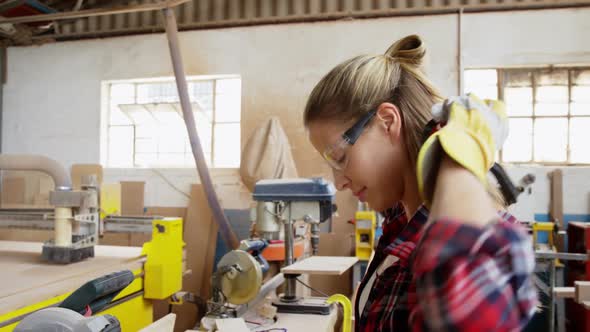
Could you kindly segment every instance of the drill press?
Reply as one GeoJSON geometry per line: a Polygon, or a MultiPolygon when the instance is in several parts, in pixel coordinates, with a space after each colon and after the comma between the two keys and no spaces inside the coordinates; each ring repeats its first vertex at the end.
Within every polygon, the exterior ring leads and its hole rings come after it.
{"type": "MultiPolygon", "coordinates": [[[[321,178],[312,178],[310,179],[284,179],[262,180],[255,185],[253,197],[257,203],[256,212],[256,230],[265,240],[275,240],[280,238],[282,229],[284,236],[285,260],[283,265],[288,266],[294,263],[294,225],[296,221],[303,221],[310,225],[312,253],[318,254],[320,224],[330,220],[337,207],[333,204],[335,193],[335,188],[331,183],[321,178]]],[[[274,305],[278,307],[279,312],[308,313],[329,314],[329,308],[321,301],[306,300],[296,297],[296,281],[297,275],[285,275],[285,292],[274,305]]]]}

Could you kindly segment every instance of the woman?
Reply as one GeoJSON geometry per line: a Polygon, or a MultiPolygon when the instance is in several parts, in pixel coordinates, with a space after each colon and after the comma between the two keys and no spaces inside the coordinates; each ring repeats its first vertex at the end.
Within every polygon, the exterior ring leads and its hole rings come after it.
{"type": "Polygon", "coordinates": [[[396,42],[382,55],[368,55],[355,57],[335,67],[314,88],[306,105],[304,120],[312,143],[333,169],[337,190],[351,190],[357,197],[385,216],[383,232],[374,256],[358,289],[355,304],[355,331],[454,330],[485,331],[519,329],[528,321],[534,310],[536,297],[531,277],[534,261],[530,240],[509,215],[496,213],[495,206],[486,189],[485,175],[492,163],[497,142],[500,147],[506,135],[506,119],[494,104],[486,104],[473,97],[463,98],[432,108],[444,99],[419,69],[426,49],[418,36],[409,36],[396,42]],[[433,117],[447,125],[424,143],[424,128],[433,117]]]}

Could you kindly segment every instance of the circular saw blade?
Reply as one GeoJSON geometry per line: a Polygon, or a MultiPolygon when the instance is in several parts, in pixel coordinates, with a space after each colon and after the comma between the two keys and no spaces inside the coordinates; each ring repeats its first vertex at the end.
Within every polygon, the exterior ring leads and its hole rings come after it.
{"type": "Polygon", "coordinates": [[[258,293],[261,287],[262,279],[262,271],[260,265],[251,255],[244,251],[238,250],[233,250],[222,257],[217,266],[218,269],[225,266],[239,265],[242,271],[237,273],[227,273],[222,277],[221,284],[221,290],[229,303],[238,305],[246,303],[254,298],[258,293]]]}

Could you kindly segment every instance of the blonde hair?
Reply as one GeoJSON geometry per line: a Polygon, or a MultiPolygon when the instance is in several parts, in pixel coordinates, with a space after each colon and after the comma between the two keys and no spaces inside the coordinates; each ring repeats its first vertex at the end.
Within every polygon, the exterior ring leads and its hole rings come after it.
{"type": "MultiPolygon", "coordinates": [[[[390,102],[399,108],[402,121],[402,130],[407,148],[408,161],[415,166],[419,150],[423,142],[423,131],[427,123],[432,119],[431,107],[444,99],[420,68],[426,52],[425,45],[418,35],[410,35],[395,42],[381,55],[361,55],[345,61],[334,68],[314,87],[307,102],[304,113],[304,123],[306,127],[312,122],[319,120],[336,120],[345,123],[352,122],[385,102],[390,102]]],[[[498,188],[493,186],[488,186],[487,190],[498,206],[506,206],[498,188]]]]}
{"type": "Polygon", "coordinates": [[[408,158],[411,163],[415,164],[419,149],[423,142],[422,132],[425,126],[432,117],[430,112],[432,105],[443,100],[439,92],[420,70],[426,50],[424,44],[418,35],[410,35],[392,44],[383,55],[361,55],[348,60],[338,65],[322,78],[312,91],[307,103],[304,114],[304,121],[305,127],[316,120],[336,120],[345,123],[354,121],[367,112],[377,107],[384,102],[390,102],[396,105],[400,110],[402,122],[402,130],[407,147],[408,158]]]}

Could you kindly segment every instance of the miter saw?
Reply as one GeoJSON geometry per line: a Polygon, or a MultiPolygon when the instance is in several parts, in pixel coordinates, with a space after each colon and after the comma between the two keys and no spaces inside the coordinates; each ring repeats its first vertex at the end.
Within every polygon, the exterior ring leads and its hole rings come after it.
{"type": "Polygon", "coordinates": [[[268,268],[268,264],[260,254],[268,244],[262,240],[245,240],[241,242],[239,250],[234,250],[223,256],[217,265],[217,268],[212,277],[212,298],[208,303],[208,312],[205,317],[201,320],[201,328],[212,331],[215,327],[215,320],[218,319],[239,317],[238,306],[248,303],[258,295],[262,285],[262,278],[263,274],[268,268]]]}

